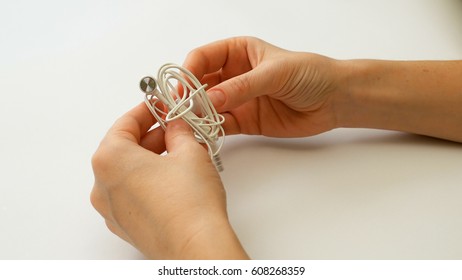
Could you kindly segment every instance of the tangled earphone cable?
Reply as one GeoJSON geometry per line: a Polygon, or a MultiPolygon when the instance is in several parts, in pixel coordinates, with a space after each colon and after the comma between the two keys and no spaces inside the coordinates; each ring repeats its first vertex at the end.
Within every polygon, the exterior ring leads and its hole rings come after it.
{"type": "Polygon", "coordinates": [[[205,90],[207,84],[202,85],[196,77],[188,70],[175,64],[170,63],[162,66],[159,70],[157,80],[149,76],[144,77],[140,82],[140,88],[145,94],[145,103],[162,128],[165,129],[168,122],[181,118],[190,125],[198,142],[206,144],[210,156],[218,171],[222,172],[223,168],[219,154],[224,142],[224,131],[221,125],[224,121],[224,117],[217,113],[205,90]],[[158,107],[160,101],[164,106],[158,107]]]}

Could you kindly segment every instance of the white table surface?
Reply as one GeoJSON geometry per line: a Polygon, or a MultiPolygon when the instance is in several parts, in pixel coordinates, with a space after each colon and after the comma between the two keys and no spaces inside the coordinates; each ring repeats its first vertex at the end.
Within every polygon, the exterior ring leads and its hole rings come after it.
{"type": "MultiPolygon", "coordinates": [[[[89,201],[93,180],[90,159],[103,135],[117,117],[143,99],[138,87],[140,76],[154,73],[165,62],[182,63],[188,51],[205,43],[237,35],[257,36],[283,48],[314,52],[337,58],[418,59],[462,59],[462,0],[452,0],[256,1],[241,0],[225,1],[45,1],[1,1],[0,13],[0,259],[138,259],[142,257],[135,249],[109,232],[89,201]]],[[[244,136],[227,137],[222,156],[226,171],[221,174],[227,190],[230,219],[247,252],[256,259],[462,259],[462,145],[435,139],[395,132],[359,129],[339,129],[317,136],[304,139],[278,139],[244,136]]]]}

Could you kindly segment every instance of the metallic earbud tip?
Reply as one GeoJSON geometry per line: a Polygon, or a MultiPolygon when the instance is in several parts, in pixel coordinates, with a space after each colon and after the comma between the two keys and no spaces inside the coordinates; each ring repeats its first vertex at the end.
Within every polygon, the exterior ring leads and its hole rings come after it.
{"type": "Polygon", "coordinates": [[[149,94],[155,91],[157,86],[157,84],[154,78],[147,76],[143,78],[142,78],[140,82],[140,88],[144,93],[149,94]]]}

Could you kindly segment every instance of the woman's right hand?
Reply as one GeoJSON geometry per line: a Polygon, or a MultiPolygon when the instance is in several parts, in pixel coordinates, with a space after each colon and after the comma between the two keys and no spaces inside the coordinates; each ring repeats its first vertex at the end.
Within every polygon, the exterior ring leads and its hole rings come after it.
{"type": "Polygon", "coordinates": [[[279,137],[300,137],[313,135],[336,128],[336,118],[332,98],[336,91],[337,78],[336,69],[339,61],[315,54],[294,52],[281,49],[259,39],[250,37],[238,37],[212,43],[191,51],[184,62],[184,66],[203,82],[209,84],[208,93],[217,111],[225,116],[224,128],[227,134],[252,134],[279,137]]]}

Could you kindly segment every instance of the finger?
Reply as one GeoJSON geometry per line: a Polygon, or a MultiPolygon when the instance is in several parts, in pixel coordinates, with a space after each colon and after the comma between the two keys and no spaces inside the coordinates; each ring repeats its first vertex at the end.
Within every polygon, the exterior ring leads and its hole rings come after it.
{"type": "Polygon", "coordinates": [[[277,87],[275,81],[276,79],[265,70],[265,67],[258,67],[251,71],[225,81],[215,86],[208,91],[208,93],[212,103],[219,113],[231,110],[238,107],[248,101],[256,97],[264,95],[271,95],[277,87]]]}
{"type": "Polygon", "coordinates": [[[198,147],[202,148],[196,140],[194,136],[193,132],[190,126],[182,119],[178,119],[169,123],[166,129],[165,136],[166,148],[169,154],[175,154],[188,153],[192,151],[191,149],[194,149],[198,147]]]}
{"type": "Polygon", "coordinates": [[[215,42],[211,43],[193,50],[188,54],[182,66],[190,71],[195,76],[200,80],[205,74],[218,71],[225,63],[227,59],[229,49],[225,40],[215,42]]]}
{"type": "Polygon", "coordinates": [[[220,71],[216,72],[204,75],[200,82],[201,82],[202,85],[207,84],[207,89],[209,89],[217,85],[223,81],[221,74],[220,71]]]}
{"type": "Polygon", "coordinates": [[[160,126],[156,128],[149,131],[145,136],[141,138],[140,145],[146,149],[147,149],[157,154],[159,154],[163,153],[166,149],[164,136],[165,134],[163,129],[160,126]]]}
{"type": "Polygon", "coordinates": [[[200,47],[190,52],[186,58],[183,66],[189,70],[200,80],[201,80],[204,75],[218,71],[223,68],[222,74],[224,79],[246,72],[252,69],[249,59],[248,48],[248,38],[231,38],[233,39],[222,40],[200,47]]]}
{"type": "Polygon", "coordinates": [[[241,128],[238,121],[234,115],[230,113],[223,113],[223,117],[225,118],[225,122],[222,125],[226,135],[242,134],[241,128]]]}
{"type": "Polygon", "coordinates": [[[107,137],[122,137],[134,142],[139,143],[141,139],[152,126],[156,121],[147,107],[143,102],[126,113],[116,121],[107,134],[107,137]]]}

